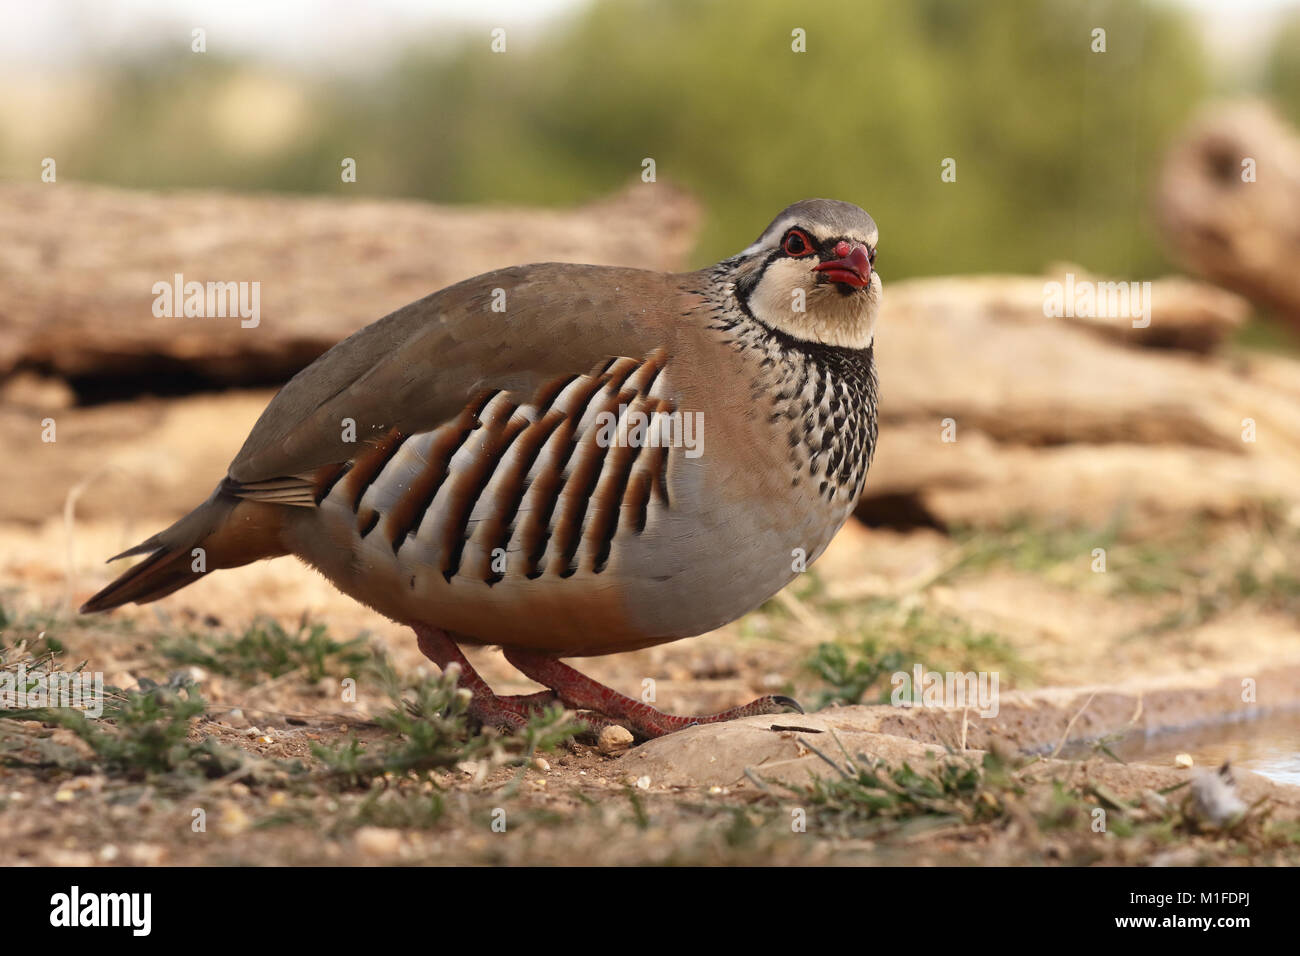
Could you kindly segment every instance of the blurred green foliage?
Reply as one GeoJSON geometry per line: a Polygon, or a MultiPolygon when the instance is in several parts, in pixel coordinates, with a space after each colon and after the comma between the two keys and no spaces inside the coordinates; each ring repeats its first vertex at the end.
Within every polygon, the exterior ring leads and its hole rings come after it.
{"type": "Polygon", "coordinates": [[[686,186],[705,201],[709,216],[695,256],[698,265],[739,250],[787,203],[812,195],[857,201],[873,214],[883,230],[880,267],[886,278],[971,271],[1036,270],[1061,259],[1121,275],[1150,275],[1166,267],[1148,223],[1146,196],[1161,153],[1206,90],[1199,49],[1184,12],[1129,0],[915,0],[808,6],[752,0],[606,0],[533,30],[510,32],[506,54],[493,54],[486,29],[410,50],[366,79],[264,74],[266,93],[248,83],[248,67],[208,53],[122,66],[76,151],[74,177],[148,187],[187,185],[422,197],[438,201],[564,204],[598,197],[638,179],[643,158],[654,157],[659,178],[686,186]],[[358,160],[358,185],[341,185],[338,164],[345,155],[358,160]],[[957,182],[940,181],[945,157],[957,160],[957,182]],[[1092,53],[1092,29],[1106,29],[1106,53],[1092,53]],[[806,30],[806,52],[792,52],[793,28],[806,30]]]}
{"type": "Polygon", "coordinates": [[[1265,83],[1266,89],[1284,117],[1294,125],[1300,126],[1300,12],[1286,19],[1280,24],[1273,42],[1273,51],[1267,65],[1265,83]]]}

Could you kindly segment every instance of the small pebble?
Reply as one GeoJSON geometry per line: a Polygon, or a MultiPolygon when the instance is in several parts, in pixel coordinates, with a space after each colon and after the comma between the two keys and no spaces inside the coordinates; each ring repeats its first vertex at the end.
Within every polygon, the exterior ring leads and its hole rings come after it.
{"type": "Polygon", "coordinates": [[[643,790],[648,790],[652,781],[649,776],[645,775],[637,779],[636,783],[636,787],[643,790]]]}
{"type": "Polygon", "coordinates": [[[402,837],[400,831],[371,826],[365,826],[357,830],[355,840],[358,851],[366,856],[375,857],[386,857],[396,854],[401,846],[402,837]]]}
{"type": "Polygon", "coordinates": [[[601,730],[598,737],[597,748],[602,754],[610,754],[626,750],[633,742],[633,735],[624,727],[617,725],[608,725],[601,730]]]}
{"type": "Polygon", "coordinates": [[[1194,766],[1194,761],[1190,754],[1184,753],[1180,753],[1176,755],[1174,762],[1177,767],[1182,768],[1190,768],[1194,766]]]}
{"type": "Polygon", "coordinates": [[[138,843],[129,848],[128,853],[130,862],[134,865],[141,866],[156,866],[161,864],[167,852],[161,845],[146,843],[138,843]]]}
{"type": "Polygon", "coordinates": [[[531,762],[533,769],[543,772],[549,772],[551,768],[547,760],[539,756],[533,758],[531,762]]]}
{"type": "Polygon", "coordinates": [[[226,835],[235,835],[243,832],[251,826],[252,822],[246,813],[236,805],[228,804],[222,810],[218,825],[220,832],[226,835]]]}

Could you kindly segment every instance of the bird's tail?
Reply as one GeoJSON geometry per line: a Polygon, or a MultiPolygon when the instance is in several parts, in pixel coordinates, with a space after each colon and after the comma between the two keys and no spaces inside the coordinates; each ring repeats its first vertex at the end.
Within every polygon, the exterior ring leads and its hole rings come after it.
{"type": "Polygon", "coordinates": [[[120,575],[81,606],[81,614],[106,611],[131,602],[141,604],[155,601],[197,580],[212,570],[239,566],[260,559],[288,553],[280,541],[284,515],[282,508],[268,503],[239,499],[223,491],[223,486],[219,486],[210,498],[176,523],[141,543],[113,557],[109,561],[139,554],[148,554],[146,558],[120,575]]]}

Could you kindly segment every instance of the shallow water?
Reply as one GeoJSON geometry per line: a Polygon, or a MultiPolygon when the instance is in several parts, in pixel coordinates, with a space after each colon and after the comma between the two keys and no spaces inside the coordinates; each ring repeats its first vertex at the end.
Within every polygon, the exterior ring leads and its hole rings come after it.
{"type": "MultiPolygon", "coordinates": [[[[1280,783],[1300,785],[1300,711],[1291,710],[1267,715],[1254,720],[1228,722],[1186,730],[1164,732],[1150,735],[1138,732],[1109,745],[1111,751],[1126,762],[1173,766],[1176,754],[1189,753],[1198,767],[1217,767],[1227,759],[1235,767],[1247,769],[1280,783]]],[[[1065,748],[1061,756],[1077,759],[1095,752],[1093,746],[1082,744],[1065,748]]]]}

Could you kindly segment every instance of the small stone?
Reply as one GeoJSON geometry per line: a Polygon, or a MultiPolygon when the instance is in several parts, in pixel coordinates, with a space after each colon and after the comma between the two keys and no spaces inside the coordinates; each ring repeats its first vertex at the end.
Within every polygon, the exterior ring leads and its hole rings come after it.
{"type": "Polygon", "coordinates": [[[71,802],[74,798],[74,793],[69,787],[61,787],[56,793],[54,798],[56,802],[65,803],[71,802]]]}
{"type": "Polygon", "coordinates": [[[1180,753],[1175,756],[1174,762],[1177,767],[1186,769],[1194,766],[1194,761],[1191,755],[1186,753],[1180,753]]]}
{"type": "Polygon", "coordinates": [[[648,790],[652,781],[648,775],[640,776],[636,781],[636,788],[644,790],[648,790]]]}
{"type": "Polygon", "coordinates": [[[234,804],[227,804],[222,810],[218,825],[219,830],[226,835],[235,835],[243,832],[251,826],[252,821],[242,809],[234,804]]]}
{"type": "Polygon", "coordinates": [[[287,804],[288,800],[287,795],[282,791],[276,791],[271,794],[267,801],[269,806],[278,808],[287,804]]]}
{"type": "Polygon", "coordinates": [[[166,854],[165,848],[157,844],[139,843],[129,848],[128,853],[129,859],[132,864],[138,866],[156,866],[161,864],[166,854]]]}
{"type": "Polygon", "coordinates": [[[234,782],[229,788],[232,796],[239,797],[244,797],[249,795],[250,791],[247,785],[240,782],[234,782]]]}
{"type": "Polygon", "coordinates": [[[551,768],[549,762],[540,756],[532,758],[531,764],[532,768],[541,772],[549,772],[551,768]]]}
{"type": "Polygon", "coordinates": [[[400,850],[402,839],[400,831],[371,826],[363,826],[355,833],[355,842],[358,850],[362,855],[372,857],[386,857],[394,855],[400,850]]]}
{"type": "Polygon", "coordinates": [[[87,867],[93,865],[95,861],[93,856],[90,852],[61,848],[51,848],[46,852],[47,859],[50,864],[63,867],[87,867]]]}
{"type": "Polygon", "coordinates": [[[620,752],[630,747],[634,739],[632,734],[624,727],[617,725],[608,725],[601,730],[598,737],[597,748],[602,754],[610,754],[620,752]]]}

